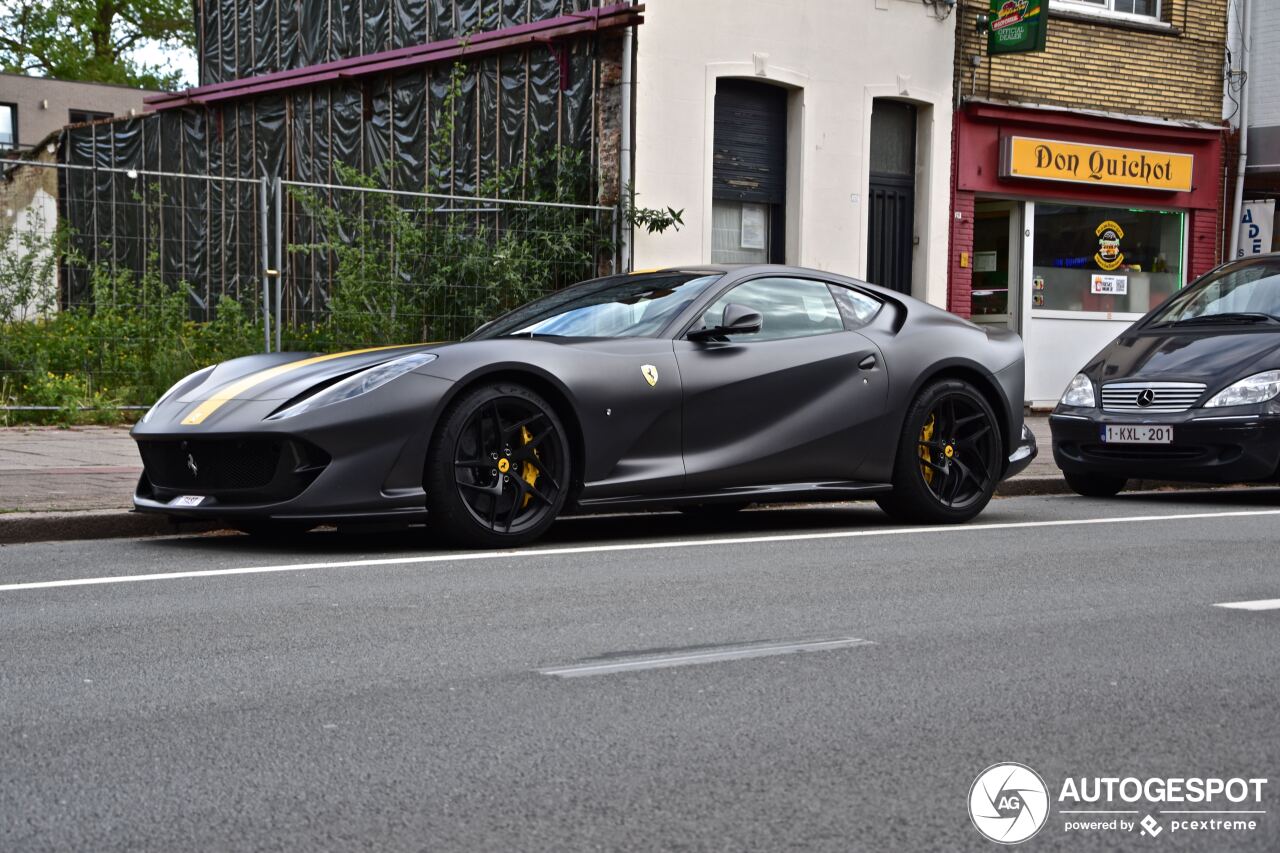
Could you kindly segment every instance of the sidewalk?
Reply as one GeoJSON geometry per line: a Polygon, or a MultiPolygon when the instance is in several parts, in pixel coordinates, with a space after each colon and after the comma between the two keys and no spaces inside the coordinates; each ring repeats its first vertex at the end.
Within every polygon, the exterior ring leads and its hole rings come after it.
{"type": "MultiPolygon", "coordinates": [[[[132,495],[142,468],[127,427],[0,427],[0,544],[27,541],[171,533],[176,529],[163,517],[130,513],[132,495]]],[[[1040,455],[1024,473],[1001,485],[998,495],[1061,493],[1067,488],[1051,458],[1047,417],[1035,414],[1027,419],[1040,445],[1040,455]]]]}

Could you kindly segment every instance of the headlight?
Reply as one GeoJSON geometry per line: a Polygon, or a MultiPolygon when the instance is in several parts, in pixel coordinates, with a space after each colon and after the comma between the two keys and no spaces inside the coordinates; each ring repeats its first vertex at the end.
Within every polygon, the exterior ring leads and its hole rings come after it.
{"type": "Polygon", "coordinates": [[[1093,382],[1082,373],[1076,375],[1071,381],[1062,395],[1060,402],[1063,405],[1082,407],[1096,407],[1097,403],[1093,382]]]}
{"type": "Polygon", "coordinates": [[[1243,405],[1266,402],[1280,394],[1280,370],[1271,370],[1252,375],[1233,384],[1221,391],[1204,404],[1204,407],[1217,407],[1243,405]]]}
{"type": "Polygon", "coordinates": [[[155,410],[181,388],[188,387],[194,388],[198,384],[195,380],[201,380],[217,366],[211,365],[181,379],[167,390],[142,417],[142,423],[147,423],[155,410]]]}
{"type": "Polygon", "coordinates": [[[295,404],[268,416],[267,420],[278,420],[292,417],[317,408],[343,401],[368,393],[400,376],[436,359],[437,355],[430,353],[415,353],[366,369],[330,386],[295,404]]]}

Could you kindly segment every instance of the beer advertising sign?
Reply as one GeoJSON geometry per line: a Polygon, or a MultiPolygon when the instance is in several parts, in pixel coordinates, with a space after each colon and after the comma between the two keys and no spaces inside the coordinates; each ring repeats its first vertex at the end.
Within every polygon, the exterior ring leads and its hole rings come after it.
{"type": "Polygon", "coordinates": [[[1049,0],[990,0],[988,38],[988,54],[997,54],[1036,51],[1044,51],[1046,44],[1049,0]]]}

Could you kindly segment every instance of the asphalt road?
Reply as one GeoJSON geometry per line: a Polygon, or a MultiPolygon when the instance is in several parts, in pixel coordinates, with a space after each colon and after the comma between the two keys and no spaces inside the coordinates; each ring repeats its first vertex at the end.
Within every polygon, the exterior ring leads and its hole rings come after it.
{"type": "MultiPolygon", "coordinates": [[[[0,547],[0,850],[908,850],[1000,850],[971,824],[966,805],[975,775],[994,762],[1021,761],[1044,776],[1053,799],[1066,776],[1280,777],[1280,610],[1226,610],[1215,603],[1280,598],[1280,489],[1128,496],[1106,502],[1065,497],[1001,498],[967,528],[894,529],[871,504],[749,512],[726,523],[698,523],[675,515],[568,520],[532,551],[454,559],[418,536],[316,534],[276,547],[234,535],[0,547]],[[780,642],[842,640],[805,653],[769,654],[780,642]],[[705,662],[724,650],[739,659],[705,662]]],[[[1057,801],[1043,830],[1021,849],[1280,850],[1280,778],[1270,781],[1253,832],[1066,832],[1057,801]]]]}

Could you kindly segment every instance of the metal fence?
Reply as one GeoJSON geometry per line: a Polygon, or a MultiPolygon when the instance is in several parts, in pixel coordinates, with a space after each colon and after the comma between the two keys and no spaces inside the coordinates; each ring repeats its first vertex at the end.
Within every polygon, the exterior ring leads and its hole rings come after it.
{"type": "Polygon", "coordinates": [[[616,268],[617,210],[608,207],[384,190],[374,185],[352,186],[25,162],[0,170],[0,407],[10,413],[146,406],[174,380],[201,365],[251,352],[292,349],[328,351],[387,343],[453,339],[523,301],[616,268]]]}

